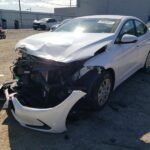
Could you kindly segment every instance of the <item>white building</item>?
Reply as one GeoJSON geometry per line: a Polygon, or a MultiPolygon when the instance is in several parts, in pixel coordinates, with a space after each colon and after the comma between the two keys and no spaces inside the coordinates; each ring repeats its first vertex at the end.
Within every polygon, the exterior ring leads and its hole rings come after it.
{"type": "MultiPolygon", "coordinates": [[[[16,28],[18,26],[20,29],[21,24],[19,11],[11,10],[4,10],[0,9],[0,25],[4,27],[2,28],[16,28]]],[[[47,13],[36,12],[22,11],[22,27],[25,28],[32,28],[32,26],[33,20],[37,19],[46,18],[50,18],[54,15],[53,14],[47,13]]]]}
{"type": "Polygon", "coordinates": [[[146,21],[150,20],[150,0],[77,0],[77,7],[65,8],[56,8],[55,11],[55,15],[59,15],[71,17],[82,16],[87,15],[106,14],[113,14],[126,15],[130,15],[135,16],[140,18],[144,21],[146,22],[146,21]]]}

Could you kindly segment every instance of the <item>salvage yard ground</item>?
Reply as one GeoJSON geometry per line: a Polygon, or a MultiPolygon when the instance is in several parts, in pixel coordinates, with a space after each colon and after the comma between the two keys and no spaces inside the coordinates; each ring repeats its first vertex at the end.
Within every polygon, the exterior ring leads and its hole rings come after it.
{"type": "MultiPolygon", "coordinates": [[[[0,110],[0,145],[0,150],[58,150],[62,149],[65,150],[150,150],[150,75],[142,73],[143,72],[139,71],[124,83],[114,92],[108,105],[102,110],[98,112],[89,113],[87,112],[80,115],[73,121],[69,122],[68,127],[68,132],[61,134],[54,134],[42,133],[23,128],[16,122],[10,113],[4,110],[0,110]]],[[[27,36],[40,32],[41,31],[25,30],[8,30],[7,36],[7,40],[0,40],[0,83],[11,79],[10,67],[12,63],[16,56],[14,49],[15,45],[17,41],[27,36]]],[[[2,109],[2,102],[0,102],[0,109],[2,109]]]]}

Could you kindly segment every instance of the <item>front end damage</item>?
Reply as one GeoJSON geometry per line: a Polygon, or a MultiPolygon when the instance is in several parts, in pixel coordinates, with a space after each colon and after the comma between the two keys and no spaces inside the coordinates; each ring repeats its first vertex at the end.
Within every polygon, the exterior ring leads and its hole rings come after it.
{"type": "Polygon", "coordinates": [[[96,80],[96,78],[101,72],[101,67],[85,67],[84,63],[86,60],[67,63],[58,62],[51,60],[47,60],[30,55],[22,52],[20,57],[19,57],[11,68],[13,76],[15,80],[14,82],[4,84],[0,88],[0,96],[6,96],[2,99],[6,99],[5,108],[9,105],[12,113],[15,118],[22,126],[40,131],[56,133],[60,133],[66,131],[66,120],[70,111],[76,103],[80,100],[86,99],[90,95],[90,91],[92,88],[92,86],[96,80]]]}

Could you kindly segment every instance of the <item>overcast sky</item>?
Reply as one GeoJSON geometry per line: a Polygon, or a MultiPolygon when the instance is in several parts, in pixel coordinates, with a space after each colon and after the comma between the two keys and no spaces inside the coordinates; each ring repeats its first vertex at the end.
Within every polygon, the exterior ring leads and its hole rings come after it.
{"type": "MultiPolygon", "coordinates": [[[[30,7],[32,11],[36,11],[49,12],[53,12],[53,8],[60,7],[66,7],[70,5],[70,0],[21,0],[19,1],[21,1],[22,10],[30,10],[30,7]]],[[[16,10],[20,9],[18,7],[18,1],[20,0],[5,0],[0,0],[0,9],[11,9],[16,10]]],[[[76,0],[72,0],[72,5],[76,5],[76,0]]]]}

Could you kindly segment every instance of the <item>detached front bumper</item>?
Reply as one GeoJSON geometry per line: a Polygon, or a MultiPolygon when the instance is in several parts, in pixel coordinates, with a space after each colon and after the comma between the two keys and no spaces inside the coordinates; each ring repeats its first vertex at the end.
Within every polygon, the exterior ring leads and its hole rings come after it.
{"type": "Polygon", "coordinates": [[[61,133],[67,130],[66,125],[66,120],[69,113],[73,106],[82,98],[87,94],[81,91],[73,91],[63,102],[56,106],[52,108],[44,109],[40,109],[27,107],[22,105],[16,97],[12,94],[8,96],[9,95],[5,96],[9,98],[6,103],[10,103],[10,108],[12,113],[15,118],[22,126],[39,131],[55,133],[61,133]]]}

